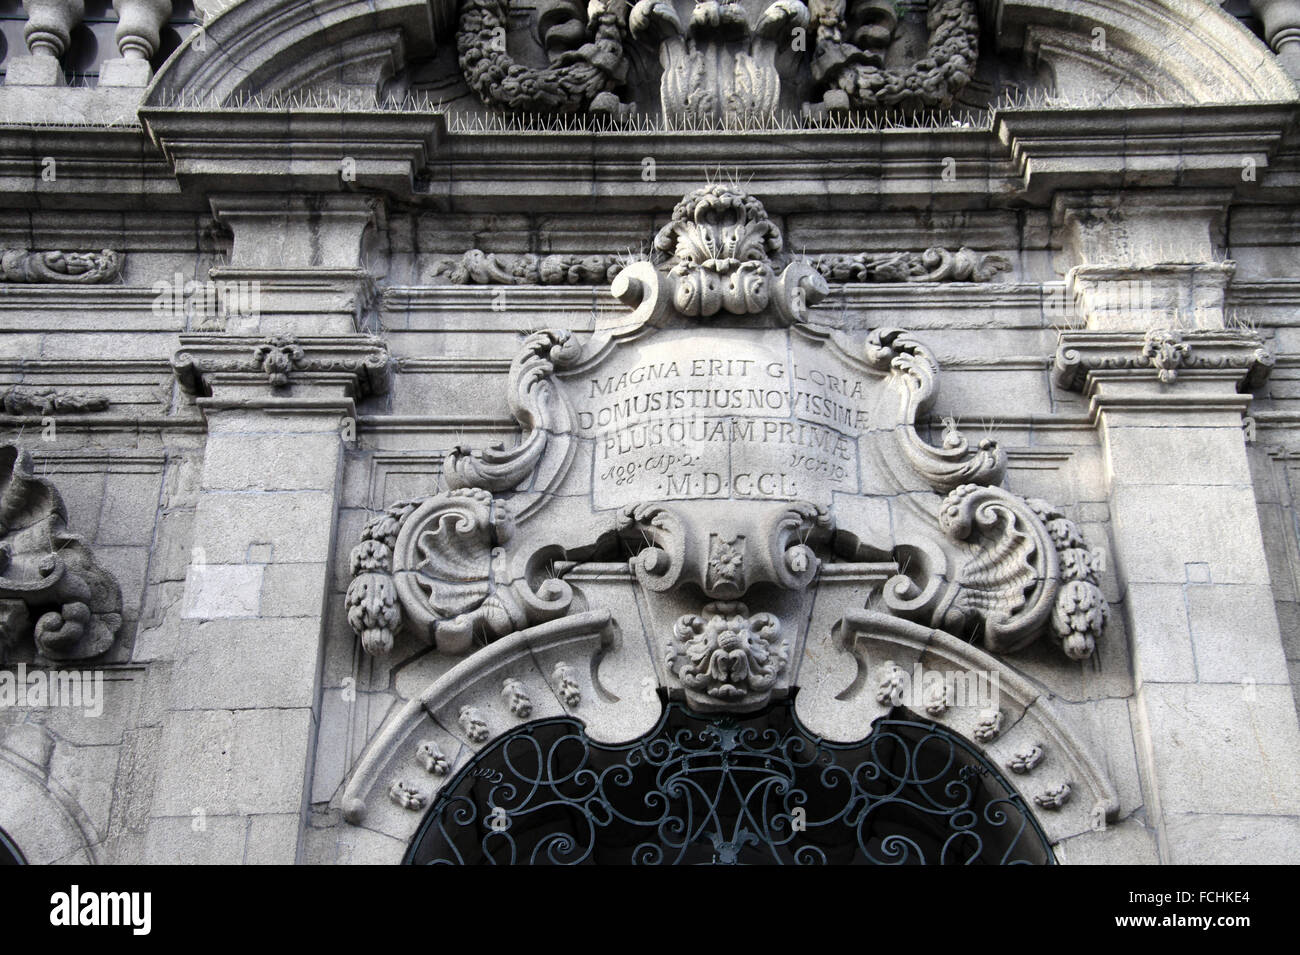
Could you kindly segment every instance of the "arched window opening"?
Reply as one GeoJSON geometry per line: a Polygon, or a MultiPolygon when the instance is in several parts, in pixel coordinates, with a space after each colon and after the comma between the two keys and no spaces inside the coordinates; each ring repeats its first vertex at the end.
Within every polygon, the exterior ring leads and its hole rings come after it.
{"type": "Polygon", "coordinates": [[[651,734],[629,744],[606,746],[588,738],[577,720],[566,717],[533,722],[496,740],[448,782],[426,815],[405,859],[408,864],[846,864],[869,865],[962,864],[1051,864],[1055,861],[1045,836],[1026,804],[1000,773],[960,736],[900,709],[875,723],[867,738],[852,744],[829,743],[806,732],[786,699],[757,714],[705,718],[673,702],[651,734]]]}

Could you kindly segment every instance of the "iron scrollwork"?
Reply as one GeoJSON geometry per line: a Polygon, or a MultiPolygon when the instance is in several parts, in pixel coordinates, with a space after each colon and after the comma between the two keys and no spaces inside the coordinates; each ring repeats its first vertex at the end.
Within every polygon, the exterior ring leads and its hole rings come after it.
{"type": "Polygon", "coordinates": [[[591,741],[578,721],[567,717],[529,723],[485,749],[442,791],[423,822],[405,861],[412,864],[1052,864],[1054,860],[1045,836],[1022,799],[996,769],[958,736],[900,710],[875,724],[870,735],[856,744],[832,744],[811,735],[797,721],[790,701],[781,701],[758,714],[707,719],[673,702],[651,734],[629,744],[610,746],[591,741]]]}

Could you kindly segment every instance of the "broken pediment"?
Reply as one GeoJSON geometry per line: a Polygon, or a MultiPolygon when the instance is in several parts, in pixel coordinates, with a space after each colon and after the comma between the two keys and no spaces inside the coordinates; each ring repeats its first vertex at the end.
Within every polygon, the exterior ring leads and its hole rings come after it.
{"type": "Polygon", "coordinates": [[[386,654],[400,632],[456,655],[545,622],[631,600],[656,653],[660,684],[705,708],[753,709],[794,687],[806,640],[831,634],[849,611],[871,611],[978,640],[993,653],[1011,653],[1048,634],[1076,661],[1091,654],[1107,618],[1091,551],[1066,515],[1046,502],[1024,500],[1001,487],[1007,456],[990,438],[972,444],[950,423],[936,446],[918,429],[939,393],[940,366],[922,343],[898,328],[850,334],[819,323],[816,305],[826,294],[825,281],[806,262],[783,255],[781,235],[757,199],[731,186],[709,186],[686,196],[654,241],[655,255],[621,270],[611,291],[628,308],[611,310],[591,335],[549,329],[530,334],[507,379],[510,408],[522,431],[514,446],[450,451],[444,464],[445,491],[394,504],[369,522],[353,554],[346,612],[368,652],[386,654]]]}

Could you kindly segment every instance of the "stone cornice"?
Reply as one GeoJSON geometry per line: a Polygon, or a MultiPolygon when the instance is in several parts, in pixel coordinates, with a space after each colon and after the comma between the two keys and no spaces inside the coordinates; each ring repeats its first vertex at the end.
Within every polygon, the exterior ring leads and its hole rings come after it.
{"type": "Polygon", "coordinates": [[[1156,383],[1171,389],[1168,394],[1176,398],[1176,383],[1183,379],[1229,379],[1239,392],[1250,392],[1263,385],[1275,361],[1262,341],[1254,333],[1227,331],[1185,331],[1154,329],[1149,332],[1101,332],[1069,331],[1061,333],[1052,376],[1059,387],[1092,396],[1100,381],[1127,380],[1156,383]]]}
{"type": "Polygon", "coordinates": [[[391,360],[386,342],[365,335],[269,338],[252,336],[181,334],[179,351],[172,357],[172,366],[182,390],[195,396],[211,396],[214,385],[263,385],[267,399],[279,407],[300,404],[305,400],[300,386],[314,384],[343,387],[345,395],[359,397],[387,393],[391,378],[391,360]]]}
{"type": "Polygon", "coordinates": [[[412,193],[414,179],[429,162],[443,134],[443,116],[439,113],[387,110],[146,108],[139,113],[148,135],[169,160],[182,187],[229,193],[260,191],[349,192],[373,188],[403,196],[412,193]]]}
{"type": "Polygon", "coordinates": [[[1271,155],[1276,152],[1298,109],[1293,102],[1240,105],[1158,106],[1127,109],[1030,109],[999,111],[993,117],[998,139],[1009,149],[1024,192],[1033,200],[1044,201],[1054,190],[1180,186],[1243,188],[1243,162],[1252,160],[1259,180],[1265,179],[1271,155]]]}

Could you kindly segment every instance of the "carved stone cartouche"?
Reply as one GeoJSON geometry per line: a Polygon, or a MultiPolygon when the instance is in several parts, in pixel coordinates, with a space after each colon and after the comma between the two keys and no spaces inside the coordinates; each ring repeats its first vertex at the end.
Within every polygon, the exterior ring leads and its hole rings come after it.
{"type": "MultiPolygon", "coordinates": [[[[521,433],[512,447],[453,448],[444,461],[445,490],[419,501],[401,502],[369,522],[352,557],[354,578],[347,594],[348,618],[369,653],[386,653],[401,630],[455,654],[568,614],[577,599],[566,575],[585,561],[625,560],[657,639],[668,640],[661,677],[669,695],[702,709],[753,709],[791,686],[790,662],[802,651],[809,605],[823,575],[866,574],[856,606],[866,599],[897,617],[980,640],[991,652],[1011,653],[1050,632],[1073,660],[1091,654],[1107,620],[1096,564],[1078,531],[1057,508],[1001,489],[1007,454],[990,438],[970,444],[949,418],[937,447],[917,431],[937,395],[940,366],[926,347],[902,329],[876,328],[864,337],[816,324],[811,311],[827,291],[825,279],[809,263],[783,263],[781,232],[757,199],[732,186],[711,185],[686,195],[654,239],[652,258],[621,269],[610,292],[630,307],[587,340],[561,329],[531,333],[511,367],[506,396],[521,433]],[[909,507],[875,529],[837,522],[836,513],[859,515],[862,495],[907,496],[909,507]]],[[[581,698],[572,672],[555,668],[550,685],[570,708],[581,698]]],[[[516,718],[533,709],[521,682],[501,687],[502,699],[516,718]]],[[[953,705],[946,695],[927,697],[922,706],[935,717],[953,705]]],[[[983,265],[972,254],[951,278],[972,278],[983,265]]],[[[981,733],[991,738],[999,732],[997,712],[981,717],[981,733]]]]}

